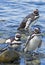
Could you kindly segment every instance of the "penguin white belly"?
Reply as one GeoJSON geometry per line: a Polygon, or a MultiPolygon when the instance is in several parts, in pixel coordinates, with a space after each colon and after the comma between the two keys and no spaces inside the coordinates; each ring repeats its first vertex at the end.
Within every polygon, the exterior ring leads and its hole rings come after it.
{"type": "Polygon", "coordinates": [[[13,48],[16,48],[20,45],[15,44],[12,45],[13,48]]]}
{"type": "Polygon", "coordinates": [[[41,40],[40,37],[36,36],[34,38],[29,41],[28,47],[28,51],[30,51],[35,50],[38,46],[41,40]]]}

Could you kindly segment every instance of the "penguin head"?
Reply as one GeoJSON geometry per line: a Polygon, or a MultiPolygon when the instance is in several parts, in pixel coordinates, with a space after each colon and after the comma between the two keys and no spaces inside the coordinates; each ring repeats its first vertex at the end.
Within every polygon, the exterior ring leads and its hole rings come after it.
{"type": "Polygon", "coordinates": [[[38,16],[39,14],[38,8],[37,10],[36,8],[33,12],[35,16],[38,16]]]}
{"type": "Polygon", "coordinates": [[[15,39],[16,41],[20,41],[21,37],[21,34],[17,33],[16,32],[15,39]]]}
{"type": "Polygon", "coordinates": [[[41,31],[39,27],[37,27],[34,29],[34,33],[37,34],[41,33],[41,31]]]}

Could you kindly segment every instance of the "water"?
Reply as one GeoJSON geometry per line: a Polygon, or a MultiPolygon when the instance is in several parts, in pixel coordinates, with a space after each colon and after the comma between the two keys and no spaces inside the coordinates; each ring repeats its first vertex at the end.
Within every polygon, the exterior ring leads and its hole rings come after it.
{"type": "MultiPolygon", "coordinates": [[[[40,17],[36,23],[34,23],[38,25],[39,24],[42,32],[45,32],[45,0],[19,0],[21,1],[17,0],[0,0],[0,39],[6,39],[10,37],[15,35],[16,32],[19,25],[25,16],[32,12],[33,12],[34,9],[38,8],[39,9],[40,17]]],[[[43,43],[39,51],[42,53],[45,53],[45,37],[43,37],[43,43]]],[[[40,65],[45,65],[45,57],[44,59],[40,58],[42,59],[37,59],[41,62],[38,64],[39,63],[36,64],[36,63],[32,65],[37,65],[37,64],[40,65]]],[[[21,60],[19,64],[20,65],[26,65],[26,63],[25,63],[23,58],[21,58],[21,60]]],[[[1,44],[0,47],[2,46],[1,44]]],[[[4,44],[3,47],[5,46],[4,44]]],[[[31,63],[29,64],[31,65],[31,63]]],[[[8,65],[8,64],[7,63],[7,65],[8,65]]],[[[12,63],[12,65],[13,65],[13,64],[12,63]]],[[[27,63],[27,65],[28,65],[28,64],[27,63]]]]}

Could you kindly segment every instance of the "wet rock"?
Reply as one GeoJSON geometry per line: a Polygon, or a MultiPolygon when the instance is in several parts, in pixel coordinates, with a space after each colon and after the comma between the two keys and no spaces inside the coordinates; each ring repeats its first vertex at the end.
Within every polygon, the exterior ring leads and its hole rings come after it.
{"type": "Polygon", "coordinates": [[[15,60],[19,58],[19,56],[18,52],[17,52],[12,49],[10,50],[6,50],[0,54],[0,62],[10,62],[15,60]]]}

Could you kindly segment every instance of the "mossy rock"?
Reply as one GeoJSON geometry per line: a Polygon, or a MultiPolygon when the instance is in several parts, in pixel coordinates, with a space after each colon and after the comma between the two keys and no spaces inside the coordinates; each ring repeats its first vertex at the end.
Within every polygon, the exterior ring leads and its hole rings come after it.
{"type": "Polygon", "coordinates": [[[35,59],[31,61],[26,61],[24,62],[28,65],[40,65],[40,60],[39,59],[35,59]]]}
{"type": "Polygon", "coordinates": [[[7,62],[14,61],[14,60],[19,58],[19,55],[16,51],[12,50],[7,50],[3,52],[0,54],[0,62],[7,62]]]}

